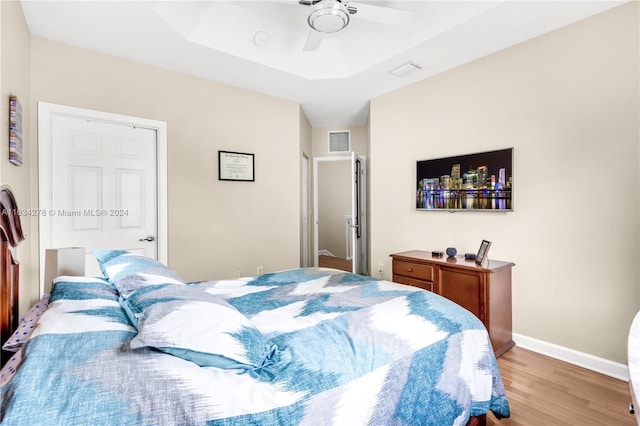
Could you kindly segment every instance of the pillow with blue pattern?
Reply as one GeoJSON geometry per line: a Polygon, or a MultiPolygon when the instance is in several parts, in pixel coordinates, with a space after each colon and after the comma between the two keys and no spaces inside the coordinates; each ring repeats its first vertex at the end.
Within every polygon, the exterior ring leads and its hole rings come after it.
{"type": "Polygon", "coordinates": [[[121,301],[139,332],[130,343],[132,349],[150,347],[195,363],[201,366],[244,370],[254,376],[269,380],[273,378],[274,363],[281,358],[277,347],[258,331],[248,318],[222,298],[195,287],[164,284],[140,288],[121,301]]]}
{"type": "Polygon", "coordinates": [[[118,290],[123,297],[127,298],[132,292],[141,287],[157,284],[180,284],[184,285],[185,283],[176,272],[158,261],[137,253],[130,252],[122,250],[92,250],[104,275],[118,290]]]}

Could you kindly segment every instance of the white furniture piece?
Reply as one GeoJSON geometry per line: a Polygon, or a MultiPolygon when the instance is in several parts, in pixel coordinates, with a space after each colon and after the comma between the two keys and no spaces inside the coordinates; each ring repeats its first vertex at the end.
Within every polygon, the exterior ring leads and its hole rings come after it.
{"type": "Polygon", "coordinates": [[[638,312],[633,321],[629,332],[628,341],[628,359],[629,381],[630,389],[632,400],[632,404],[629,409],[630,413],[635,414],[637,423],[640,425],[640,406],[637,401],[640,401],[640,312],[638,312]]]}
{"type": "Polygon", "coordinates": [[[85,276],[85,261],[86,249],[82,247],[69,247],[65,248],[46,249],[45,254],[44,293],[49,294],[51,291],[52,282],[56,277],[64,275],[71,276],[85,276]]]}

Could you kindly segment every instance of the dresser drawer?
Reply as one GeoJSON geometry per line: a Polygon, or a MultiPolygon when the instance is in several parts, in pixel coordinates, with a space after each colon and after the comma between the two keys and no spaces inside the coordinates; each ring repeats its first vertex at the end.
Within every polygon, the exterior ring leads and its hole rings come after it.
{"type": "Polygon", "coordinates": [[[435,274],[434,271],[434,266],[415,263],[398,260],[393,260],[392,265],[392,271],[394,275],[399,275],[426,281],[434,281],[435,274]]]}
{"type": "Polygon", "coordinates": [[[432,281],[428,281],[420,280],[399,275],[393,275],[393,282],[401,284],[404,284],[434,292],[434,284],[432,281]]]}

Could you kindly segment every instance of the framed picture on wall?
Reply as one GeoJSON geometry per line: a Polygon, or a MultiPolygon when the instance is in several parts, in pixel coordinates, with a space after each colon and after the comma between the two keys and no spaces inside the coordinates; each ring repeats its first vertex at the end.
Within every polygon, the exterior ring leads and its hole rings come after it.
{"type": "Polygon", "coordinates": [[[255,175],[254,154],[226,151],[218,151],[219,180],[236,181],[255,181],[255,175]]]}
{"type": "Polygon", "coordinates": [[[9,95],[9,161],[16,166],[20,166],[23,164],[22,139],[22,107],[16,95],[9,95]]]}

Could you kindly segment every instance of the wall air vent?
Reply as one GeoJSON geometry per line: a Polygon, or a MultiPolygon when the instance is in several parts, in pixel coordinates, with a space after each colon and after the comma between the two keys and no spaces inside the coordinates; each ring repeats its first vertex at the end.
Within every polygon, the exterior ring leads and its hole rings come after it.
{"type": "Polygon", "coordinates": [[[350,144],[350,131],[329,131],[329,153],[343,153],[351,151],[350,144]]]}

